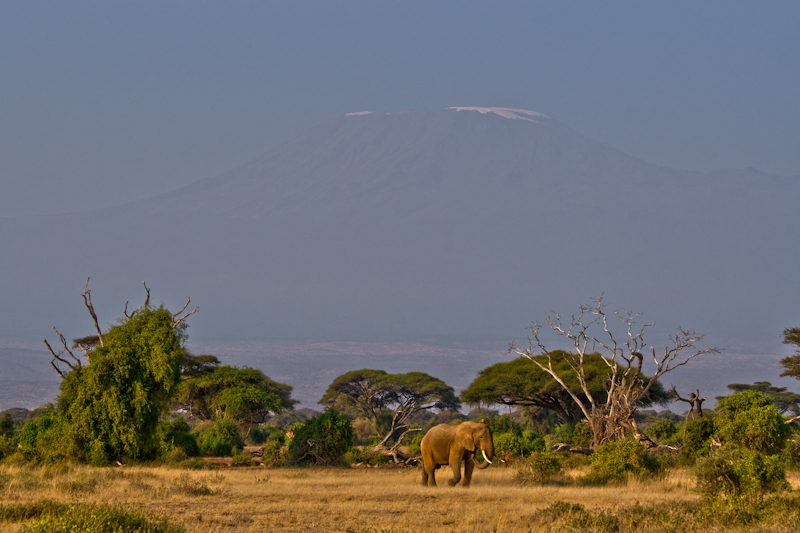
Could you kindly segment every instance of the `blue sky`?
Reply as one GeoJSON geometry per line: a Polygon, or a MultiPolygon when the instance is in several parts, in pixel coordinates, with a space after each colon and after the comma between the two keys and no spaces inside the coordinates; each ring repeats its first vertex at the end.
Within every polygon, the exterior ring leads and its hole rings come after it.
{"type": "Polygon", "coordinates": [[[700,171],[749,166],[784,175],[800,175],[800,4],[789,2],[367,2],[6,2],[0,9],[0,215],[42,214],[109,206],[164,192],[235,167],[321,122],[350,112],[465,106],[517,107],[543,112],[577,130],[650,162],[700,171]]]}

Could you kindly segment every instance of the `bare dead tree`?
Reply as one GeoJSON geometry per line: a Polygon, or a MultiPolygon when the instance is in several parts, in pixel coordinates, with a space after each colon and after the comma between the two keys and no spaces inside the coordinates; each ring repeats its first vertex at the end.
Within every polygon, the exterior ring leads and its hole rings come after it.
{"type": "Polygon", "coordinates": [[[641,315],[625,311],[615,312],[625,330],[623,342],[612,332],[602,295],[588,304],[579,305],[580,312],[567,321],[559,314],[552,311],[546,315],[545,324],[559,336],[569,339],[575,350],[564,358],[578,379],[580,391],[573,390],[555,370],[550,353],[540,339],[543,324],[536,323],[532,326],[527,348],[521,349],[511,342],[508,352],[527,357],[548,374],[567,392],[586,418],[593,431],[593,449],[606,442],[622,439],[626,431],[632,432],[637,440],[649,447],[656,446],[639,428],[633,414],[648,395],[654,383],[665,374],[687,363],[697,356],[712,353],[720,353],[720,349],[712,348],[699,350],[694,347],[704,336],[693,331],[680,328],[670,338],[670,344],[657,354],[655,347],[650,350],[655,369],[651,378],[646,380],[642,372],[646,344],[643,334],[655,323],[638,326],[636,318],[641,315]],[[598,354],[608,367],[607,386],[602,397],[591,392],[585,368],[586,357],[591,354],[598,354]],[[547,364],[543,364],[533,358],[537,355],[547,356],[547,364]],[[595,330],[601,330],[596,337],[595,330]],[[581,398],[579,391],[586,397],[581,398]]]}
{"type": "Polygon", "coordinates": [[[676,390],[674,385],[670,391],[675,395],[675,401],[681,401],[689,404],[689,408],[686,414],[685,422],[688,422],[689,418],[693,413],[695,404],[696,396],[694,393],[690,393],[690,395],[688,399],[681,397],[676,390]]]}
{"type": "Polygon", "coordinates": [[[690,392],[688,399],[681,397],[674,386],[670,389],[675,397],[675,401],[681,401],[689,404],[689,409],[687,412],[685,421],[688,422],[690,415],[694,419],[703,418],[702,408],[702,404],[708,397],[699,398],[699,389],[696,389],[696,392],[690,392]]]}

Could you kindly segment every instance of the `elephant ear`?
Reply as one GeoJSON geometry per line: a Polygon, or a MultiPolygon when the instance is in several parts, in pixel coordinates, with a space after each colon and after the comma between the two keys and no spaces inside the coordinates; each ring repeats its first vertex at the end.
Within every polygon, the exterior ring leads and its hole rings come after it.
{"type": "Polygon", "coordinates": [[[473,452],[475,451],[475,446],[473,440],[472,435],[467,433],[459,432],[456,438],[457,442],[462,446],[468,451],[473,452]]]}

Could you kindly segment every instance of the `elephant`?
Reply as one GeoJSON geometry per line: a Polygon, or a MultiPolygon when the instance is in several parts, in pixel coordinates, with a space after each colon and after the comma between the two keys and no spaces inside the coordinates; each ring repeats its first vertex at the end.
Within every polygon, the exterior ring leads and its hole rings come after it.
{"type": "Polygon", "coordinates": [[[441,424],[430,429],[421,441],[421,451],[423,463],[422,486],[436,486],[435,475],[435,470],[442,466],[449,464],[454,475],[447,483],[453,487],[461,481],[461,464],[463,459],[464,465],[463,487],[469,487],[474,467],[485,469],[491,464],[494,457],[494,447],[491,429],[485,423],[465,422],[455,426],[441,424]],[[479,464],[474,459],[474,455],[480,449],[486,462],[479,464]]]}

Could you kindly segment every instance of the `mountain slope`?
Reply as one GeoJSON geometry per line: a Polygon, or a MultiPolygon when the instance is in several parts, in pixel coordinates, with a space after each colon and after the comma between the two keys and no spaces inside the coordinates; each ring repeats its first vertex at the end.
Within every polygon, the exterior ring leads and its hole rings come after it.
{"type": "Polygon", "coordinates": [[[794,204],[800,195],[800,180],[730,169],[707,175],[651,165],[584,136],[543,115],[521,115],[535,120],[508,117],[506,112],[446,109],[353,115],[329,121],[239,169],[162,196],[115,208],[60,216],[2,219],[0,229],[5,252],[0,260],[5,279],[0,337],[44,335],[52,323],[81,335],[90,329],[77,296],[87,275],[91,275],[95,296],[109,322],[120,313],[120,302],[139,300],[138,280],[146,279],[156,297],[176,309],[189,294],[202,310],[192,322],[192,335],[204,339],[338,339],[342,340],[517,339],[548,308],[570,313],[578,304],[604,291],[612,306],[644,311],[667,331],[678,325],[695,327],[724,345],[742,348],[778,347],[777,336],[787,320],[798,318],[796,267],[800,258],[795,236],[800,233],[800,220],[794,204]]]}

